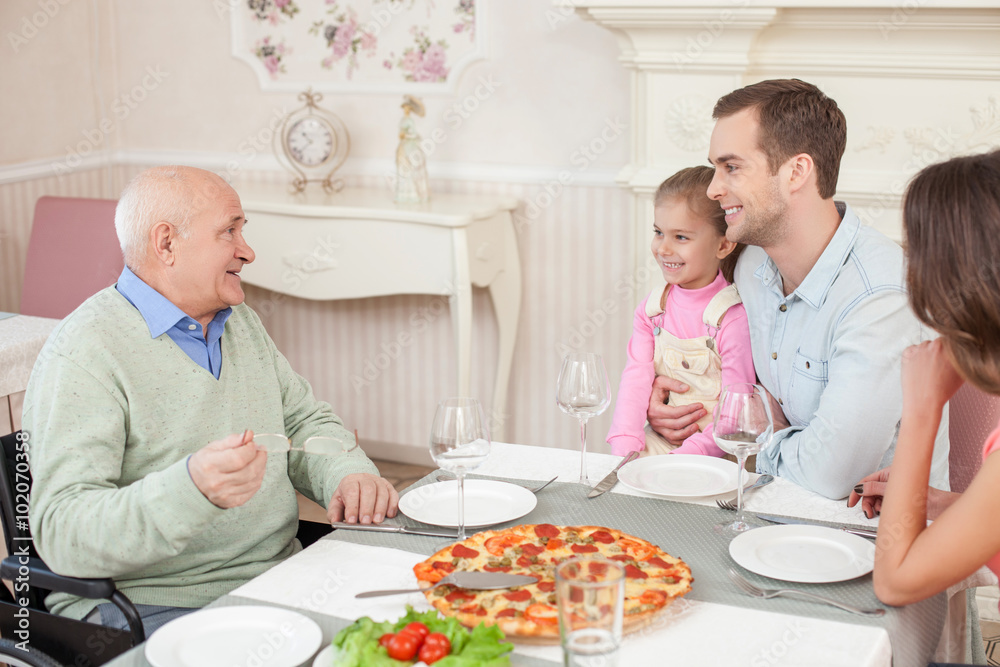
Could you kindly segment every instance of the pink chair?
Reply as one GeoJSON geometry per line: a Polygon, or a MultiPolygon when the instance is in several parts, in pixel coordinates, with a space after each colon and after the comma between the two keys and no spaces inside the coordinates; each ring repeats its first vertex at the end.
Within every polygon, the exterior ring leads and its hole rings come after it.
{"type": "Polygon", "coordinates": [[[114,225],[115,200],[43,196],[37,202],[28,248],[20,310],[21,314],[62,319],[96,292],[116,282],[124,264],[114,225]]]}
{"type": "Polygon", "coordinates": [[[1000,420],[1000,397],[985,393],[966,382],[950,401],[949,423],[950,451],[949,462],[951,491],[964,492],[981,465],[982,449],[987,436],[997,427],[1000,420]]]}

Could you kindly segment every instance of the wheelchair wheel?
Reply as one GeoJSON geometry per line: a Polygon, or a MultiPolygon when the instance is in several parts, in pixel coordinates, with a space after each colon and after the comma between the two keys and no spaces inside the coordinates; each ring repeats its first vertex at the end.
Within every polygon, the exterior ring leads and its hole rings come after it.
{"type": "Polygon", "coordinates": [[[10,667],[65,667],[63,664],[55,660],[46,654],[30,646],[27,651],[17,647],[15,641],[8,639],[0,639],[0,662],[7,664],[10,667]]]}

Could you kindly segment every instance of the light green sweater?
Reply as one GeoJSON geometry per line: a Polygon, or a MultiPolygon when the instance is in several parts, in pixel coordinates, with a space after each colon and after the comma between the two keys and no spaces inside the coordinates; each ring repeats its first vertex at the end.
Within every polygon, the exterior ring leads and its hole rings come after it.
{"type": "MultiPolygon", "coordinates": [[[[24,405],[23,429],[29,436],[30,467],[34,478],[30,508],[31,527],[38,553],[55,572],[77,577],[112,577],[134,603],[190,607],[200,607],[236,588],[298,551],[296,489],[325,507],[344,475],[360,472],[378,474],[373,464],[360,452],[334,457],[301,454],[269,455],[262,488],[244,506],[223,510],[210,503],[191,481],[186,458],[210,442],[248,428],[258,433],[286,433],[296,445],[311,436],[345,429],[328,404],[315,399],[308,382],[293,371],[265,331],[257,315],[245,305],[235,307],[222,336],[222,366],[219,380],[192,360],[165,334],[153,340],[140,313],[112,286],[90,298],[60,324],[48,339],[31,374],[24,405]]],[[[46,602],[54,612],[82,619],[98,602],[53,593],[46,602]]]]}

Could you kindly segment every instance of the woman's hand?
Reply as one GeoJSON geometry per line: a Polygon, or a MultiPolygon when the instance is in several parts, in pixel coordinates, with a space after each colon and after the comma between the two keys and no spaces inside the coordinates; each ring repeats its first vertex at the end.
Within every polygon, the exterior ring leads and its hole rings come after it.
{"type": "MultiPolygon", "coordinates": [[[[887,467],[867,476],[860,481],[849,496],[847,506],[854,507],[860,499],[866,517],[871,518],[880,514],[884,494],[890,474],[891,467],[887,467]]],[[[930,486],[927,490],[927,520],[934,520],[961,496],[961,493],[943,491],[930,486]]]]}

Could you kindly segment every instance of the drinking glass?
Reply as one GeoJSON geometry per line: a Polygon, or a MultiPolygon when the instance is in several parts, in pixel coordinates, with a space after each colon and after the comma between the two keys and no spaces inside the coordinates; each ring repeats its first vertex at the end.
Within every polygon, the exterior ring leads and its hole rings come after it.
{"type": "Polygon", "coordinates": [[[606,410],[610,402],[610,388],[603,360],[598,353],[569,353],[563,359],[557,383],[557,402],[562,411],[578,418],[580,423],[581,451],[581,461],[580,484],[591,486],[587,474],[586,449],[586,427],[588,419],[598,416],[606,410]]]}
{"type": "Polygon", "coordinates": [[[430,452],[435,462],[440,468],[454,473],[457,479],[458,497],[458,541],[466,539],[464,511],[464,477],[467,472],[478,467],[486,460],[490,446],[490,436],[482,408],[476,399],[458,397],[444,400],[438,405],[434,419],[430,439],[430,452]]]}
{"type": "Polygon", "coordinates": [[[563,562],[556,569],[556,600],[565,667],[615,667],[622,634],[625,583],[624,566],[617,562],[598,558],[592,559],[573,558],[563,562]]]}
{"type": "Polygon", "coordinates": [[[727,386],[723,389],[714,412],[713,436],[716,443],[723,451],[736,456],[738,462],[737,481],[737,515],[733,522],[720,524],[715,528],[719,533],[738,534],[756,526],[745,521],[743,509],[743,477],[747,457],[758,452],[769,443],[773,435],[773,422],[767,392],[758,385],[746,383],[736,383],[727,386]]]}

